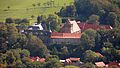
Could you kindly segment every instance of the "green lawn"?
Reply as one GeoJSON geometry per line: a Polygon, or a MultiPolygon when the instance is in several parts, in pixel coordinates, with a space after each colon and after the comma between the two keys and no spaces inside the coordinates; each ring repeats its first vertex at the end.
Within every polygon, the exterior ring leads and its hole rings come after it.
{"type": "Polygon", "coordinates": [[[37,16],[43,14],[47,15],[50,14],[54,14],[54,12],[58,12],[62,6],[66,6],[70,4],[70,3],[74,1],[72,0],[0,0],[0,22],[5,21],[5,19],[9,17],[16,18],[31,18],[32,15],[36,16],[35,17],[33,20],[30,21],[35,22],[36,20],[36,18],[37,16]],[[54,1],[54,6],[50,7],[47,6],[49,5],[45,4],[50,1],[54,1]],[[40,6],[38,6],[38,3],[40,3],[40,6]],[[35,4],[35,7],[32,5],[35,4]],[[9,9],[8,7],[9,5],[9,9]]]}

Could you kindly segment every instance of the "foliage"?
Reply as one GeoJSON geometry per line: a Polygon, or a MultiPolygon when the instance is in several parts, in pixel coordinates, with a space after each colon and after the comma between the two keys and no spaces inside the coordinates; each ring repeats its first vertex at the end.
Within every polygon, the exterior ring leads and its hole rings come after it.
{"type": "Polygon", "coordinates": [[[95,24],[99,24],[99,16],[97,15],[91,15],[87,21],[89,23],[95,24]]]}
{"type": "Polygon", "coordinates": [[[13,23],[16,22],[11,18],[6,18],[6,23],[10,23],[8,24],[13,23]]]}
{"type": "Polygon", "coordinates": [[[65,17],[74,17],[76,14],[76,9],[75,5],[70,5],[66,7],[62,7],[59,13],[56,13],[60,16],[65,17]]]}
{"type": "Polygon", "coordinates": [[[81,66],[79,67],[82,68],[96,68],[96,66],[94,64],[90,63],[86,63],[81,66]]]}
{"type": "Polygon", "coordinates": [[[99,57],[96,53],[90,50],[87,50],[86,52],[85,50],[84,59],[86,62],[95,62],[99,57]]]}
{"type": "Polygon", "coordinates": [[[65,68],[77,68],[79,67],[75,66],[69,65],[71,66],[65,66],[65,68]]]}
{"type": "Polygon", "coordinates": [[[43,57],[47,56],[48,52],[48,51],[47,47],[43,44],[42,40],[41,40],[35,36],[31,35],[28,35],[27,45],[23,48],[25,48],[29,50],[31,54],[31,55],[35,56],[39,56],[43,57]]]}
{"type": "Polygon", "coordinates": [[[72,8],[71,7],[72,5],[66,7],[62,7],[60,11],[59,13],[58,11],[58,15],[62,17],[74,17],[74,18],[83,22],[85,22],[85,21],[90,23],[105,24],[110,25],[114,27],[117,25],[120,25],[119,23],[120,23],[119,19],[120,13],[119,15],[120,9],[119,5],[120,1],[114,0],[75,0],[74,4],[72,8]],[[70,11],[66,10],[69,9],[70,9],[70,8],[72,9],[70,11]]]}
{"type": "Polygon", "coordinates": [[[59,31],[60,30],[61,20],[58,16],[53,14],[49,14],[47,18],[45,15],[38,16],[37,19],[37,23],[41,23],[44,27],[46,29],[54,31],[59,31]]]}
{"type": "Polygon", "coordinates": [[[62,67],[62,63],[59,63],[61,62],[57,59],[52,59],[47,62],[46,63],[44,67],[45,68],[58,68],[62,67]]]}
{"type": "Polygon", "coordinates": [[[83,33],[80,40],[81,40],[81,45],[82,45],[84,50],[88,50],[94,48],[95,46],[95,41],[96,35],[96,31],[92,29],[89,29],[84,32],[83,33]]]}

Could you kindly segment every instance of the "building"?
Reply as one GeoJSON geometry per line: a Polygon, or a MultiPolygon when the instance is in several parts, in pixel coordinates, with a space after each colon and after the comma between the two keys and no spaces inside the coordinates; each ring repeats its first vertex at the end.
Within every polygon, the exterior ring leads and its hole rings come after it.
{"type": "Polygon", "coordinates": [[[103,62],[96,62],[95,64],[98,68],[101,67],[99,68],[105,67],[105,63],[103,62]]]}
{"type": "Polygon", "coordinates": [[[51,37],[51,43],[54,44],[63,44],[61,43],[70,44],[79,44],[80,42],[81,35],[81,31],[76,21],[74,20],[72,20],[68,19],[66,23],[61,27],[60,33],[56,32],[52,32],[51,35],[50,39],[51,37]]]}
{"type": "Polygon", "coordinates": [[[64,43],[69,44],[79,44],[81,36],[81,33],[60,33],[55,32],[51,33],[51,38],[50,36],[51,40],[51,43],[54,44],[60,44],[64,43]]]}
{"type": "Polygon", "coordinates": [[[40,24],[35,23],[34,25],[28,27],[28,30],[43,30],[43,28],[40,22],[40,24]]]}
{"type": "Polygon", "coordinates": [[[120,68],[120,63],[118,62],[108,62],[110,63],[106,65],[106,68],[108,68],[112,66],[116,66],[116,67],[120,68]]]}
{"type": "Polygon", "coordinates": [[[64,61],[67,61],[63,64],[65,64],[65,66],[70,65],[81,67],[80,66],[84,63],[80,61],[80,58],[75,58],[71,57],[73,58],[68,58],[64,61]]]}
{"type": "Polygon", "coordinates": [[[85,22],[82,22],[78,21],[77,23],[79,27],[81,30],[82,31],[84,31],[88,29],[101,30],[99,29],[103,30],[101,29],[106,30],[111,30],[113,28],[109,25],[103,25],[93,24],[89,24],[85,22]]]}
{"type": "Polygon", "coordinates": [[[67,21],[62,27],[60,31],[62,33],[81,33],[81,30],[78,25],[76,21],[74,20],[72,20],[68,19],[67,21]]]}
{"type": "Polygon", "coordinates": [[[38,57],[30,57],[31,61],[33,62],[37,61],[41,62],[45,62],[46,59],[45,58],[41,58],[37,56],[38,57]]]}
{"type": "Polygon", "coordinates": [[[67,21],[62,27],[60,31],[60,32],[65,33],[81,33],[82,30],[82,32],[88,29],[100,30],[104,29],[102,30],[109,30],[114,29],[109,25],[105,25],[93,24],[89,24],[91,23],[77,21],[68,19],[67,21]]]}

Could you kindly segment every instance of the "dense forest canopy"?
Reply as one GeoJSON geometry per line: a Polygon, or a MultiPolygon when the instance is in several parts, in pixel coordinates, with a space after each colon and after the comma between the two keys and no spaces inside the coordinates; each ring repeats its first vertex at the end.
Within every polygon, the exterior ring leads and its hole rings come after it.
{"type": "MultiPolygon", "coordinates": [[[[60,12],[58,12],[58,15],[64,17],[73,17],[79,20],[84,22],[88,20],[89,20],[90,17],[94,15],[96,16],[92,18],[95,18],[93,19],[100,18],[97,20],[101,23],[100,24],[110,25],[114,27],[118,25],[116,24],[119,24],[120,20],[120,1],[118,0],[75,0],[74,4],[66,7],[61,8],[60,12]]],[[[95,20],[93,21],[91,22],[93,22],[97,21],[95,20]]]]}

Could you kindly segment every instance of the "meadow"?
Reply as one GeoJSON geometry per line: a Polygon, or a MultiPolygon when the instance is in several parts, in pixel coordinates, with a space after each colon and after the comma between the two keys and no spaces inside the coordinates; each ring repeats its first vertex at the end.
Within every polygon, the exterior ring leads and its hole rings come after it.
{"type": "Polygon", "coordinates": [[[35,17],[31,20],[31,22],[35,22],[36,21],[36,17],[40,15],[45,15],[54,14],[54,13],[59,11],[62,6],[66,6],[71,4],[72,2],[73,4],[73,0],[0,0],[0,22],[4,22],[6,18],[29,18],[27,19],[31,18],[31,16],[35,17]]]}

